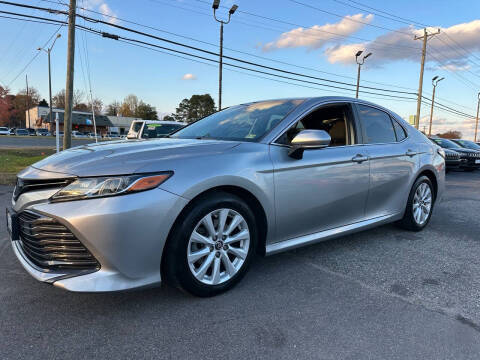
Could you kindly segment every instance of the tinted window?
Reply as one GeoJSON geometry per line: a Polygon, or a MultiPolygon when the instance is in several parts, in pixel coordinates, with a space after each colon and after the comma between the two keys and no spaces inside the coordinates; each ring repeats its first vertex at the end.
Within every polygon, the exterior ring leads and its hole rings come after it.
{"type": "Polygon", "coordinates": [[[359,114],[364,127],[366,136],[365,143],[388,143],[395,142],[396,138],[392,122],[389,115],[384,112],[371,107],[362,105],[358,105],[359,114]]]}
{"type": "Polygon", "coordinates": [[[434,139],[430,139],[438,145],[442,147],[442,148],[455,149],[461,148],[459,145],[452,141],[447,139],[440,138],[436,138],[434,139]]]}
{"type": "Polygon", "coordinates": [[[476,150],[480,150],[480,146],[473,142],[474,141],[462,140],[454,140],[454,142],[455,142],[461,146],[466,148],[476,150]]]}
{"type": "Polygon", "coordinates": [[[185,125],[179,124],[149,124],[144,130],[144,132],[143,137],[154,138],[160,137],[164,137],[167,135],[184,126],[185,125]]]}
{"type": "Polygon", "coordinates": [[[395,132],[397,140],[397,141],[401,141],[405,139],[408,136],[403,128],[397,121],[393,120],[392,120],[394,127],[395,132]]]}

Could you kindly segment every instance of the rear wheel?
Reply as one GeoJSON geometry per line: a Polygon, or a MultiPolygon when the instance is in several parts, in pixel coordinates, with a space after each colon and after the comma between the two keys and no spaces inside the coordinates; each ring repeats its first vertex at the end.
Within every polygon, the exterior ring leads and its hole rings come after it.
{"type": "Polygon", "coordinates": [[[413,231],[420,231],[427,225],[430,220],[434,204],[434,191],[433,186],[429,178],[425,176],[422,176],[417,179],[412,188],[409,196],[405,212],[403,219],[399,223],[399,225],[404,228],[413,231]]]}
{"type": "Polygon", "coordinates": [[[231,194],[222,192],[209,197],[199,200],[188,212],[174,231],[166,250],[167,276],[177,285],[188,292],[198,296],[213,296],[229,289],[241,280],[247,269],[252,256],[257,235],[255,220],[253,213],[245,202],[240,198],[231,194]]]}

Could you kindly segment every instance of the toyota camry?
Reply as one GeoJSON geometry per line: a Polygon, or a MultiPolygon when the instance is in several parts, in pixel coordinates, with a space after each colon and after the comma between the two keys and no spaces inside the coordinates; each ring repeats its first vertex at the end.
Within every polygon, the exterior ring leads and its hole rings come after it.
{"type": "Polygon", "coordinates": [[[163,139],[119,141],[80,146],[59,153],[34,164],[18,174],[11,207],[7,211],[7,223],[14,251],[21,264],[36,279],[67,290],[84,292],[113,291],[152,286],[164,281],[199,296],[211,296],[231,288],[245,275],[254,254],[269,255],[392,222],[412,231],[420,231],[428,224],[435,204],[441,197],[444,187],[445,165],[444,151],[390,110],[368,102],[342,97],[322,97],[262,101],[233,106],[199,120],[163,139]]]}

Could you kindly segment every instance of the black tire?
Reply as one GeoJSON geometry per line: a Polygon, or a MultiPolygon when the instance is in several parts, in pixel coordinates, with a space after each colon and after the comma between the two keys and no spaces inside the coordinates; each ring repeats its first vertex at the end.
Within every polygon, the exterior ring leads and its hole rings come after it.
{"type": "Polygon", "coordinates": [[[404,229],[417,232],[423,230],[428,224],[432,215],[435,203],[435,195],[434,188],[430,180],[427,176],[420,176],[415,182],[410,192],[408,199],[404,216],[397,224],[404,229]],[[414,218],[413,211],[413,203],[414,197],[418,187],[425,182],[429,186],[432,196],[432,202],[430,212],[425,222],[421,225],[416,222],[414,218]]]}
{"type": "Polygon", "coordinates": [[[258,233],[254,214],[245,201],[235,195],[223,191],[213,193],[198,199],[187,210],[175,227],[166,245],[164,259],[165,263],[163,267],[167,282],[171,285],[178,287],[191,294],[202,297],[215,296],[230,289],[240,281],[246,273],[254,253],[254,249],[257,243],[257,239],[258,233]],[[187,258],[187,250],[191,234],[201,219],[212,211],[224,208],[231,209],[239,213],[246,221],[250,235],[250,243],[247,255],[240,269],[228,280],[217,285],[207,285],[196,279],[190,270],[187,258]]]}

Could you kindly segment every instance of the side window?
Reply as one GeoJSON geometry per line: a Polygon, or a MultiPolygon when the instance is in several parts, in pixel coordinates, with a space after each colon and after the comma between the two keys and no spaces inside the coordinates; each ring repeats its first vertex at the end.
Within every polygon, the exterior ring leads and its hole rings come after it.
{"type": "Polygon", "coordinates": [[[345,105],[335,105],[320,108],[308,114],[297,122],[282,135],[276,142],[280,144],[289,145],[294,137],[301,131],[305,129],[324,130],[331,136],[331,141],[330,146],[340,146],[349,145],[355,142],[354,140],[353,123],[350,108],[345,105]]]}
{"type": "Polygon", "coordinates": [[[388,114],[380,110],[364,105],[357,105],[359,111],[360,119],[364,127],[366,136],[365,143],[371,144],[380,143],[387,143],[396,142],[396,137],[392,122],[388,114]]]}
{"type": "Polygon", "coordinates": [[[404,129],[396,120],[392,119],[397,140],[399,142],[403,140],[407,137],[407,135],[404,129]]]}

